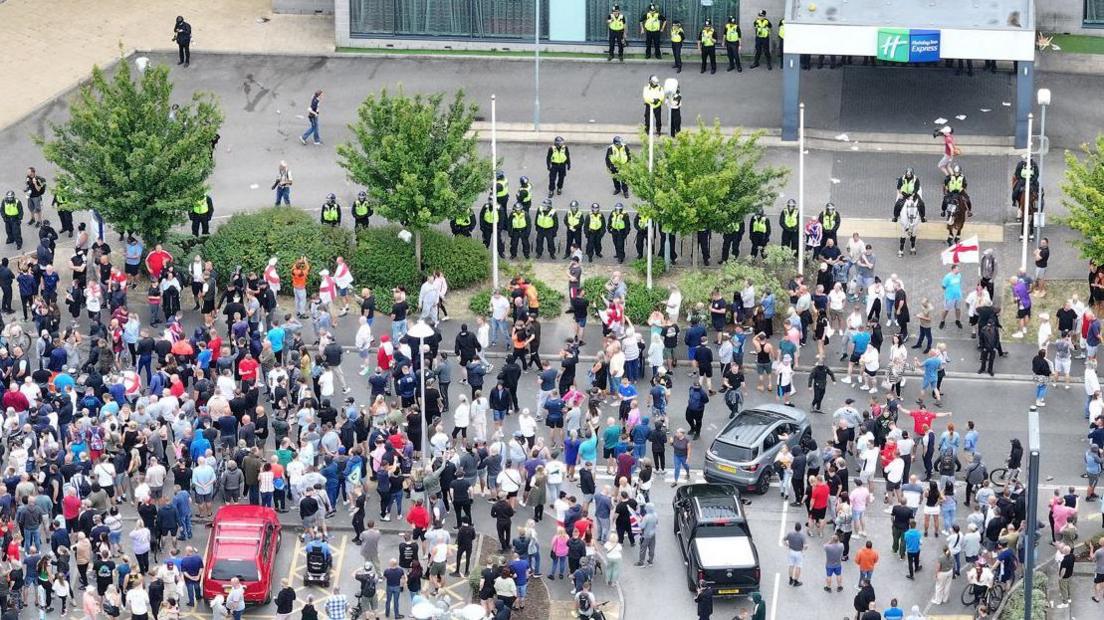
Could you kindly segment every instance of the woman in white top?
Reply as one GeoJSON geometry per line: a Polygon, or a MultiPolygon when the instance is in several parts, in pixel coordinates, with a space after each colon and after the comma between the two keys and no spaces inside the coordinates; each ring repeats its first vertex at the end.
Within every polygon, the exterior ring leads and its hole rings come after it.
{"type": "Polygon", "coordinates": [[[880,365],[879,352],[873,347],[869,345],[859,360],[863,366],[863,378],[864,380],[863,387],[873,394],[877,393],[876,378],[880,365]]]}
{"type": "Polygon", "coordinates": [[[683,298],[680,290],[674,285],[669,286],[669,295],[666,301],[666,312],[669,319],[677,322],[680,316],[680,311],[683,298]]]}
{"type": "Polygon", "coordinates": [[[611,533],[608,538],[604,546],[605,554],[605,573],[607,585],[612,586],[617,582],[620,570],[622,558],[622,546],[616,533],[611,533]]]}
{"type": "Polygon", "coordinates": [[[889,359],[887,368],[888,376],[888,380],[894,391],[899,397],[901,393],[901,386],[904,382],[903,373],[907,364],[908,354],[908,348],[902,343],[900,335],[897,334],[892,337],[892,343],[889,352],[889,359]]]}
{"type": "Polygon", "coordinates": [[[478,396],[472,402],[469,411],[471,432],[473,441],[486,441],[487,437],[487,414],[489,407],[488,399],[481,394],[481,392],[477,392],[478,396]]]}
{"type": "Polygon", "coordinates": [[[781,400],[786,405],[790,405],[790,400],[795,390],[793,383],[793,377],[794,373],[792,365],[792,360],[789,355],[785,355],[779,363],[777,371],[777,392],[776,397],[781,400]]]}
{"type": "Polygon", "coordinates": [[[866,299],[866,311],[868,320],[875,321],[880,321],[881,314],[885,292],[884,286],[876,276],[873,284],[870,285],[866,299]]]}
{"type": "Polygon", "coordinates": [[[454,428],[451,434],[452,438],[456,438],[459,434],[466,439],[469,426],[471,422],[471,408],[465,395],[460,394],[458,398],[458,404],[454,411],[454,428]]]}
{"type": "Polygon", "coordinates": [[[663,366],[663,359],[664,349],[662,336],[658,333],[652,333],[647,353],[647,358],[648,362],[651,367],[652,377],[656,376],[659,367],[663,366]]]}
{"type": "Polygon", "coordinates": [[[523,408],[518,420],[519,429],[529,448],[533,447],[535,440],[536,430],[537,424],[535,419],[528,408],[523,408]]]}

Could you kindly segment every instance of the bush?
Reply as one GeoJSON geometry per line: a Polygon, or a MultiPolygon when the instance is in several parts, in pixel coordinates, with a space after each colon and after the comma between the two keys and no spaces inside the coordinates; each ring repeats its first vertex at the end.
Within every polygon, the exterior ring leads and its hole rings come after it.
{"type": "MultiPolygon", "coordinates": [[[[641,280],[646,280],[647,276],[647,258],[634,259],[630,264],[631,269],[641,280]]],[[[662,257],[654,257],[652,267],[653,279],[667,272],[666,264],[662,257]]]]}
{"type": "MultiPolygon", "coordinates": [[[[656,303],[666,302],[667,292],[663,287],[656,286],[652,290],[648,290],[645,283],[626,278],[626,285],[625,312],[630,321],[637,325],[645,325],[650,314],[656,303]]],[[[596,276],[584,279],[583,288],[593,307],[602,308],[601,299],[605,292],[605,285],[609,279],[604,277],[596,276]]]]}
{"type": "MultiPolygon", "coordinates": [[[[390,296],[378,294],[397,286],[405,286],[410,294],[415,295],[424,278],[416,266],[413,241],[408,243],[398,237],[401,228],[396,225],[357,231],[357,252],[351,262],[354,277],[358,285],[370,286],[377,289],[377,298],[382,299],[390,296]]],[[[422,233],[423,263],[426,271],[442,270],[452,288],[465,288],[489,278],[489,253],[478,240],[464,237],[455,237],[433,230],[422,233]]]]}
{"type": "MultiPolygon", "coordinates": [[[[1025,602],[1024,589],[1022,583],[1011,592],[1007,594],[1000,612],[999,620],[1018,620],[1025,617],[1025,602]]],[[[1046,618],[1047,601],[1048,574],[1036,570],[1034,577],[1032,607],[1032,618],[1046,618]]]]}
{"type": "Polygon", "coordinates": [[[312,265],[307,287],[317,287],[319,281],[318,272],[324,268],[332,269],[338,256],[351,257],[354,250],[351,231],[319,224],[305,211],[287,206],[266,208],[259,211],[234,215],[200,245],[195,246],[205,259],[212,262],[221,281],[225,281],[237,266],[241,266],[245,272],[254,271],[259,274],[273,255],[279,258],[278,271],[283,281],[289,284],[281,289],[290,294],[291,267],[295,260],[305,255],[312,265]]]}
{"type": "MultiPolygon", "coordinates": [[[[526,277],[527,281],[536,286],[540,302],[540,315],[545,319],[556,317],[564,311],[565,294],[551,287],[542,281],[531,277],[526,277]]],[[[490,299],[492,291],[488,288],[473,295],[469,301],[468,308],[473,315],[480,316],[488,316],[490,299]]],[[[507,294],[509,279],[502,280],[503,295],[507,294]]]]}
{"type": "Polygon", "coordinates": [[[163,249],[172,255],[177,265],[186,265],[190,263],[194,255],[200,253],[205,237],[194,237],[189,233],[169,232],[162,244],[163,249]]]}
{"type": "Polygon", "coordinates": [[[740,259],[727,261],[719,270],[694,272],[680,279],[677,284],[683,295],[683,309],[691,308],[699,302],[708,305],[710,296],[714,288],[719,288],[726,299],[731,302],[733,293],[742,289],[746,280],[750,280],[759,296],[768,289],[773,291],[779,308],[783,309],[788,302],[788,293],[780,279],[765,268],[740,259]]]}

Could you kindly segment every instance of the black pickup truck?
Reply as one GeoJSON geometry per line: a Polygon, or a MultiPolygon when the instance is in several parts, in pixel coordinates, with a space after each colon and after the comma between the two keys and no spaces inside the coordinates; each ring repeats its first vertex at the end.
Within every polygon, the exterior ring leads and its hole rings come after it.
{"type": "Polygon", "coordinates": [[[760,588],[760,568],[757,551],[743,509],[738,490],[734,485],[705,483],[681,486],[677,489],[674,502],[674,533],[680,547],[686,566],[687,588],[694,593],[701,583],[710,586],[716,596],[746,596],[760,588]]]}

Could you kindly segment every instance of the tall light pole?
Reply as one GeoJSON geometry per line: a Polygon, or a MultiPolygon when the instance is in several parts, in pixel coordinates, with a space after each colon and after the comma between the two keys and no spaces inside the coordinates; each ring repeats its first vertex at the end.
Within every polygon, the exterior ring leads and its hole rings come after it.
{"type": "Polygon", "coordinates": [[[799,158],[798,167],[799,171],[798,180],[799,237],[798,258],[797,270],[799,274],[803,274],[804,266],[804,258],[805,234],[804,229],[805,225],[804,218],[804,179],[805,157],[805,105],[802,101],[799,106],[799,138],[798,142],[799,150],[799,158]]]}
{"type": "MultiPolygon", "coordinates": [[[[1025,620],[1032,620],[1032,607],[1035,558],[1035,536],[1037,528],[1038,494],[1040,455],[1041,450],[1039,420],[1037,407],[1031,406],[1028,412],[1028,482],[1025,491],[1027,495],[1027,527],[1025,532],[1024,585],[1025,620]]],[[[1029,145],[1031,135],[1029,130],[1029,145]]]]}
{"type": "MultiPolygon", "coordinates": [[[[1046,111],[1051,101],[1051,91],[1046,88],[1042,88],[1037,91],[1037,102],[1041,109],[1040,122],[1040,136],[1039,145],[1040,159],[1037,173],[1040,190],[1038,201],[1038,223],[1036,227],[1036,239],[1037,245],[1041,244],[1042,232],[1045,222],[1044,210],[1045,206],[1043,188],[1043,176],[1045,157],[1049,149],[1049,145],[1045,130],[1046,111]]],[[[1028,187],[1025,191],[1030,191],[1028,187]]],[[[1027,198],[1030,199],[1030,193],[1027,198]]]]}
{"type": "MultiPolygon", "coordinates": [[[[1022,242],[1021,261],[1020,269],[1026,271],[1027,267],[1027,263],[1030,222],[1030,181],[1024,189],[1025,195],[1021,198],[1024,202],[1024,207],[1022,215],[1022,221],[1021,238],[1022,242]]],[[[1027,151],[1028,157],[1026,164],[1028,176],[1029,180],[1033,178],[1034,170],[1032,170],[1030,137],[1032,136],[1034,117],[1033,113],[1028,113],[1028,129],[1027,134],[1029,139],[1027,151]]]]}
{"type": "Polygon", "coordinates": [[[496,96],[491,94],[491,131],[492,165],[491,205],[492,221],[491,252],[493,288],[497,289],[499,285],[498,252],[499,241],[498,236],[498,207],[494,190],[497,179],[497,147],[496,124],[496,96]]]}
{"type": "MultiPolygon", "coordinates": [[[[650,217],[647,226],[646,248],[647,254],[646,286],[650,291],[653,287],[653,222],[650,217]]],[[[648,149],[648,161],[649,183],[654,182],[652,177],[654,162],[654,113],[647,114],[648,122],[648,134],[649,138],[648,149]]]]}
{"type": "Polygon", "coordinates": [[[407,331],[407,335],[418,339],[418,347],[420,383],[420,407],[421,457],[423,469],[428,465],[428,444],[425,393],[426,374],[428,369],[425,357],[425,339],[433,335],[434,331],[425,321],[420,320],[407,331]]]}
{"type": "Polygon", "coordinates": [[[540,87],[540,56],[539,52],[540,42],[541,16],[541,5],[540,0],[534,0],[535,25],[534,34],[535,81],[534,86],[534,131],[540,131],[540,101],[539,97],[540,87]]]}

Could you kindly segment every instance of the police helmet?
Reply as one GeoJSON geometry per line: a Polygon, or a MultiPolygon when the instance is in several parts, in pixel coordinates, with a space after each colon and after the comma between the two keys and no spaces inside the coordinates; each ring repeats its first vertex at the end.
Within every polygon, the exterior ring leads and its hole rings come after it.
{"type": "Polygon", "coordinates": [[[622,144],[622,140],[621,136],[615,136],[613,139],[613,144],[616,145],[620,145],[622,144]]]}
{"type": "Polygon", "coordinates": [[[904,176],[907,178],[911,178],[914,176],[914,172],[913,168],[909,167],[905,170],[904,176]]]}
{"type": "Polygon", "coordinates": [[[546,199],[542,200],[541,206],[545,207],[550,207],[552,206],[552,202],[551,200],[546,198],[546,199]]]}
{"type": "Polygon", "coordinates": [[[612,10],[614,12],[619,12],[620,10],[620,6],[618,5],[613,5],[612,10]]]}
{"type": "Polygon", "coordinates": [[[614,209],[617,210],[623,210],[624,208],[624,204],[619,202],[614,205],[614,209]]]}
{"type": "Polygon", "coordinates": [[[577,200],[573,200],[569,203],[569,207],[572,209],[578,209],[580,205],[580,204],[577,200]]]}
{"type": "Polygon", "coordinates": [[[599,203],[595,202],[596,203],[592,203],[590,207],[592,211],[597,211],[601,208],[600,207],[599,203]]]}
{"type": "Polygon", "coordinates": [[[709,27],[712,25],[711,22],[711,20],[707,19],[704,22],[704,26],[709,27]]]}
{"type": "Polygon", "coordinates": [[[795,199],[789,199],[786,204],[787,207],[796,207],[797,204],[795,199]]]}
{"type": "Polygon", "coordinates": [[[649,77],[649,83],[652,85],[658,85],[659,83],[658,77],[654,75],[653,75],[649,77]]]}
{"type": "Polygon", "coordinates": [[[560,136],[556,136],[554,140],[554,144],[557,146],[562,146],[564,143],[564,139],[560,136]]]}
{"type": "Polygon", "coordinates": [[[655,11],[657,8],[656,4],[653,3],[649,5],[649,10],[655,11]]]}
{"type": "Polygon", "coordinates": [[[759,17],[766,17],[767,13],[768,12],[764,9],[761,9],[758,14],[759,17]]]}
{"type": "Polygon", "coordinates": [[[520,211],[522,207],[521,203],[514,203],[513,208],[513,210],[518,211],[520,211]]]}
{"type": "Polygon", "coordinates": [[[365,200],[367,197],[367,192],[362,190],[358,192],[357,196],[359,200],[365,200]]]}
{"type": "Polygon", "coordinates": [[[5,195],[5,199],[6,199],[10,200],[15,198],[15,194],[13,190],[8,190],[5,195]]]}
{"type": "Polygon", "coordinates": [[[959,165],[955,164],[952,168],[952,172],[955,174],[959,174],[961,173],[961,169],[959,165]]]}
{"type": "Polygon", "coordinates": [[[520,184],[524,185],[528,184],[529,180],[527,176],[521,176],[519,180],[520,184]]]}
{"type": "Polygon", "coordinates": [[[499,179],[503,179],[505,178],[505,174],[502,170],[498,170],[496,173],[496,178],[499,179]]]}
{"type": "Polygon", "coordinates": [[[734,24],[738,21],[736,19],[733,15],[728,18],[728,22],[734,24]]]}
{"type": "Polygon", "coordinates": [[[827,202],[825,206],[828,211],[834,211],[835,207],[834,203],[830,202],[827,202]]]}
{"type": "Polygon", "coordinates": [[[329,193],[327,196],[327,200],[331,202],[335,201],[337,196],[333,193],[329,193]]]}

